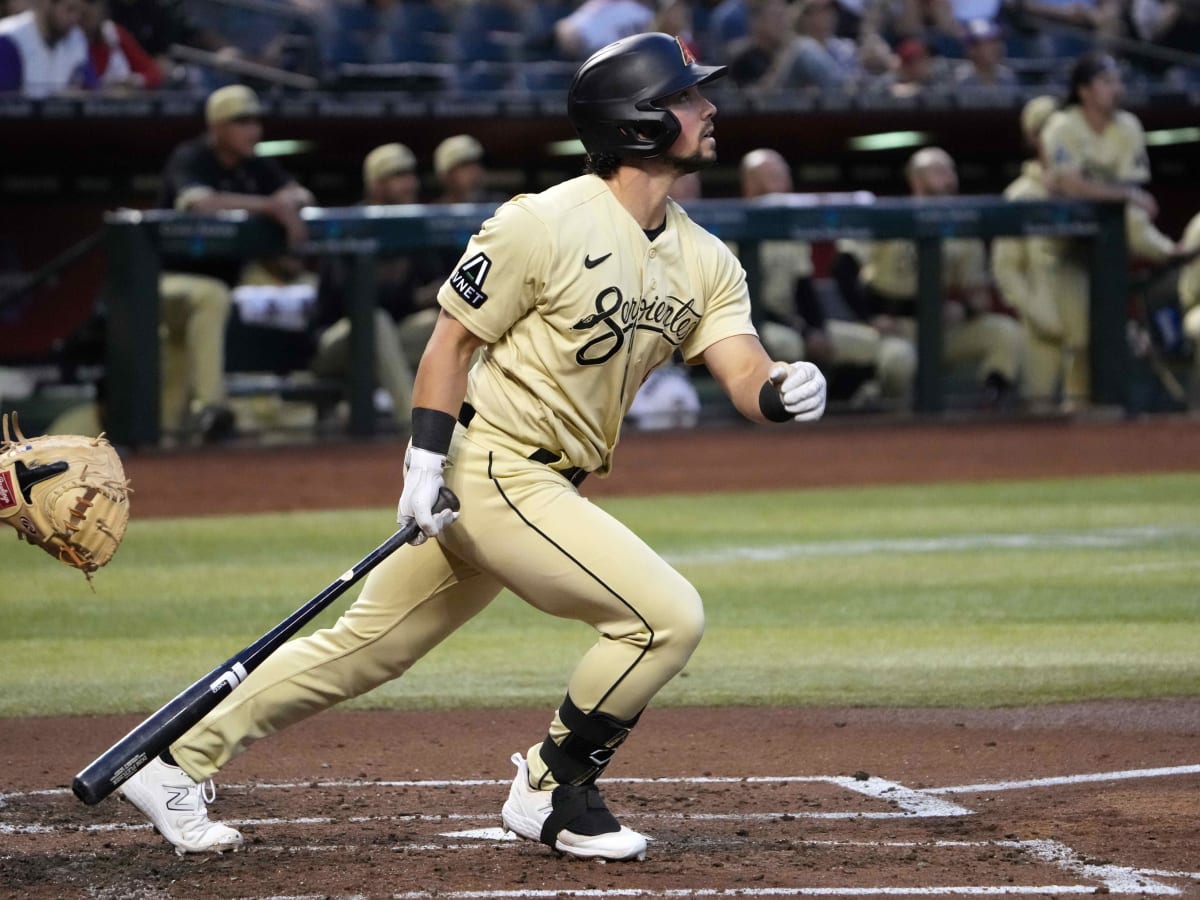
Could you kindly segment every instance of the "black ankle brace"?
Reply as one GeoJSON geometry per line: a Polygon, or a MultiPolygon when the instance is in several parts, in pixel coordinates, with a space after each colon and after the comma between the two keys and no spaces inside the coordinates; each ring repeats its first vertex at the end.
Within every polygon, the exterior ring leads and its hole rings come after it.
{"type": "Polygon", "coordinates": [[[567,695],[559,709],[559,720],[570,731],[560,745],[548,735],[540,748],[540,756],[559,785],[588,785],[593,783],[608,765],[616,749],[627,737],[630,731],[637,723],[640,713],[631,720],[622,721],[602,713],[583,713],[567,695]]]}

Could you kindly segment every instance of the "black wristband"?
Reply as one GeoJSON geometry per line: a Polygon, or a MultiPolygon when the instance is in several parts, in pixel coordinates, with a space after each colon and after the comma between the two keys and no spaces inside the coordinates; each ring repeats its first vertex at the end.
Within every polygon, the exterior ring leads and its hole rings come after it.
{"type": "Polygon", "coordinates": [[[768,379],[761,387],[759,395],[759,407],[764,417],[770,422],[785,422],[791,420],[792,415],[786,411],[777,385],[768,379]]]}
{"type": "Polygon", "coordinates": [[[456,421],[455,417],[441,410],[416,406],[412,411],[412,447],[443,455],[448,453],[456,421]]]}

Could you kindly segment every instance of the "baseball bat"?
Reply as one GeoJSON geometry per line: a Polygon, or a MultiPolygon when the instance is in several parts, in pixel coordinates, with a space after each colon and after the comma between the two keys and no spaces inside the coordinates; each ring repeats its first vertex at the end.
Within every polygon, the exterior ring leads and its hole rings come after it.
{"type": "MultiPolygon", "coordinates": [[[[301,628],[399,547],[412,541],[421,530],[414,522],[404,526],[328,586],[268,632],[196,681],[150,716],[73,778],[73,793],[86,804],[93,805],[102,800],[199,721],[238,686],[246,677],[301,628]]],[[[449,489],[442,487],[433,511],[459,510],[459,501],[449,489]]]]}

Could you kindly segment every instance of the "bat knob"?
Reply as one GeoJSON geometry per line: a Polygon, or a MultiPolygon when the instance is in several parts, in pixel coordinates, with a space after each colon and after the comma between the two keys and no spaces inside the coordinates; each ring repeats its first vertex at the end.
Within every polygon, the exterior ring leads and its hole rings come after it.
{"type": "Polygon", "coordinates": [[[451,490],[444,486],[439,489],[438,498],[433,507],[433,512],[440,512],[445,510],[456,511],[460,510],[460,503],[457,497],[451,490]]]}

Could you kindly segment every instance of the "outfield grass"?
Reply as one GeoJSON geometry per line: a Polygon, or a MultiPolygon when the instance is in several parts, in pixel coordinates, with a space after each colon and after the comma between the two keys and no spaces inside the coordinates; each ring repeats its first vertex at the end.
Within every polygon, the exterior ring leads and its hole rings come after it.
{"type": "MultiPolygon", "coordinates": [[[[663,691],[657,704],[1007,705],[1112,697],[1141,698],[1200,694],[1200,475],[1184,475],[733,494],[601,501],[684,571],[705,596],[709,631],[687,670],[663,691]]],[[[0,541],[0,716],[149,711],[273,625],[391,533],[391,509],[170,520],[139,520],[135,517],[116,560],[96,576],[94,594],[78,574],[11,538],[0,541]]],[[[589,628],[541,615],[507,593],[404,677],[353,703],[358,707],[554,706],[573,663],[592,640],[589,628]]],[[[331,622],[348,598],[317,620],[331,622]]]]}

